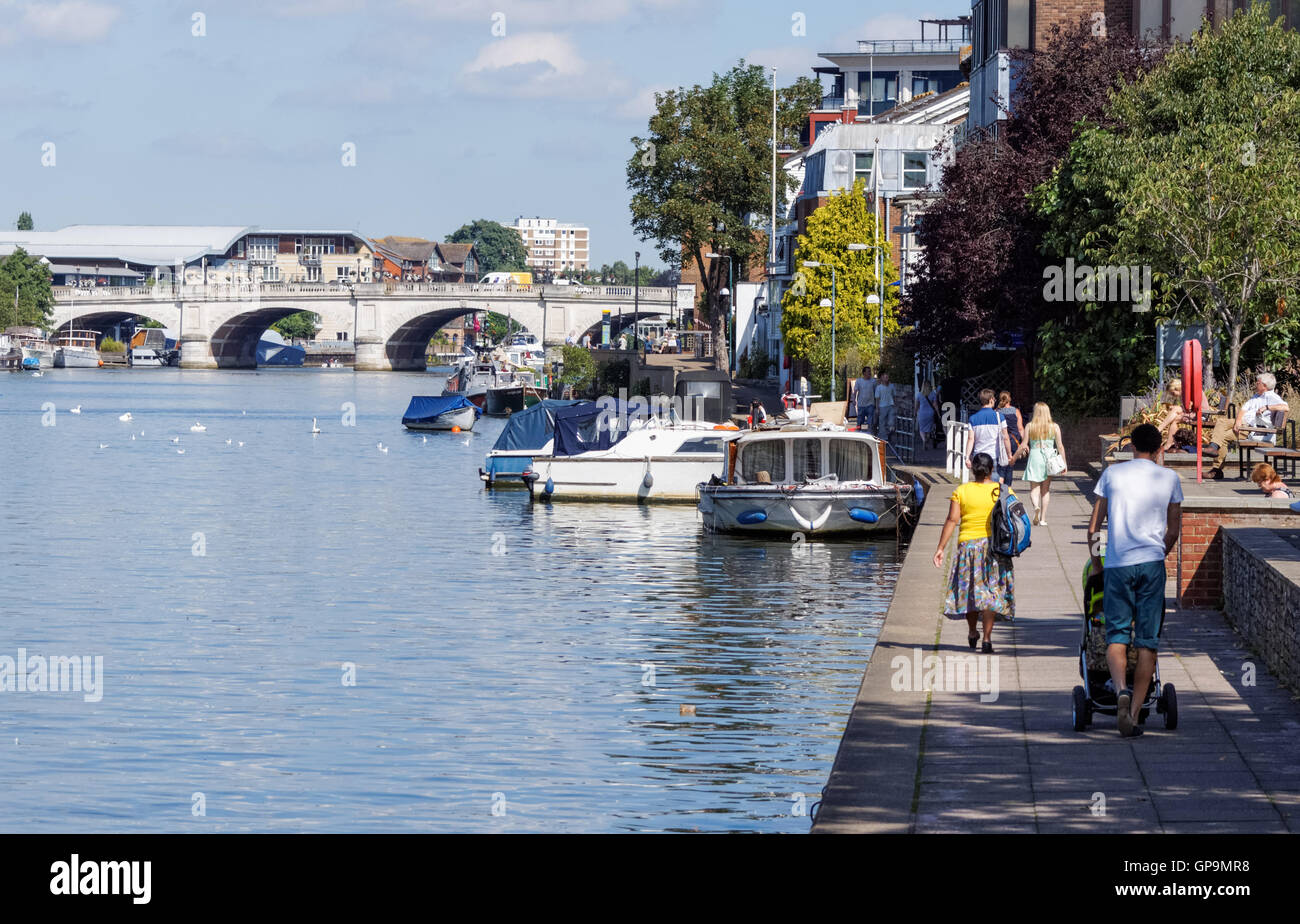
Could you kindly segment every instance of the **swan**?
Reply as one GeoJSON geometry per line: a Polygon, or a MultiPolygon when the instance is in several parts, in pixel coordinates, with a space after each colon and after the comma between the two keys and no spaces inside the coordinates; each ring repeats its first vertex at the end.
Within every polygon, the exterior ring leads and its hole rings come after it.
{"type": "Polygon", "coordinates": [[[379,451],[386,454],[389,450],[389,447],[383,446],[381,442],[378,447],[379,451]]]}
{"type": "Polygon", "coordinates": [[[317,419],[313,417],[313,421],[312,434],[316,435],[322,432],[317,425],[317,419]]]}
{"type": "Polygon", "coordinates": [[[174,444],[178,444],[180,441],[180,437],[178,436],[173,438],[172,438],[171,442],[174,444]]]}
{"type": "Polygon", "coordinates": [[[232,439],[227,439],[224,443],[228,446],[232,445],[232,439]]]}
{"type": "Polygon", "coordinates": [[[245,444],[243,441],[239,441],[241,442],[238,442],[238,447],[242,448],[245,444]]]}
{"type": "Polygon", "coordinates": [[[136,440],[136,437],[133,433],[131,436],[131,440],[134,441],[136,440]]]}
{"type": "Polygon", "coordinates": [[[39,371],[35,371],[37,372],[32,373],[32,377],[40,377],[44,374],[43,373],[39,371]]]}
{"type": "Polygon", "coordinates": [[[128,422],[132,420],[132,416],[130,412],[127,412],[119,416],[119,421],[128,422]]]}
{"type": "Polygon", "coordinates": [[[427,444],[428,440],[427,436],[422,436],[422,443],[427,444]]]}
{"type": "Polygon", "coordinates": [[[99,443],[99,449],[102,450],[108,448],[108,444],[99,443]]]}
{"type": "Polygon", "coordinates": [[[206,427],[197,421],[190,429],[191,432],[206,432],[206,427]]]}
{"type": "Polygon", "coordinates": [[[70,413],[75,414],[80,414],[83,406],[79,405],[70,409],[70,413]]]}
{"type": "Polygon", "coordinates": [[[186,450],[182,449],[177,449],[177,454],[184,454],[186,450]]]}

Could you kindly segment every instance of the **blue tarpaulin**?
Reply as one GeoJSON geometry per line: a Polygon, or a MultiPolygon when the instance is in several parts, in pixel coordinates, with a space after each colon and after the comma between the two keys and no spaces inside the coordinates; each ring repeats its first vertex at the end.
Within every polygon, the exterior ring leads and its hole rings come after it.
{"type": "Polygon", "coordinates": [[[497,441],[491,448],[495,451],[541,450],[554,434],[554,417],[558,409],[592,403],[585,400],[567,400],[545,399],[532,406],[511,415],[497,441]]]}
{"type": "Polygon", "coordinates": [[[603,404],[593,403],[555,410],[555,430],[553,455],[558,456],[574,455],[588,451],[608,449],[626,435],[626,430],[618,428],[619,422],[627,420],[626,407],[621,407],[613,400],[602,399],[603,404]]]}
{"type": "Polygon", "coordinates": [[[466,407],[474,407],[476,418],[481,416],[483,411],[462,395],[453,396],[413,396],[402,419],[403,426],[430,422],[447,412],[466,407]]]}

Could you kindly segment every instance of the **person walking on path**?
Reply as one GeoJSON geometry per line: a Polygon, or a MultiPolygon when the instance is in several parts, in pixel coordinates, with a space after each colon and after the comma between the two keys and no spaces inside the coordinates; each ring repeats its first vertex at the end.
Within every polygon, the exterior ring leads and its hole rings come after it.
{"type": "Polygon", "coordinates": [[[915,394],[915,405],[917,409],[917,421],[918,431],[922,439],[923,448],[929,448],[932,440],[937,447],[939,440],[936,433],[940,417],[940,413],[937,405],[938,397],[938,390],[927,380],[915,394]]]}
{"type": "Polygon", "coordinates": [[[960,485],[953,491],[949,510],[933,560],[935,568],[942,568],[945,548],[955,529],[959,526],[957,550],[944,605],[945,616],[956,619],[965,618],[969,628],[968,645],[973,650],[981,637],[977,628],[982,624],[982,654],[993,654],[991,635],[995,620],[1000,616],[1008,620],[1014,619],[1014,587],[1012,559],[995,553],[990,544],[991,525],[999,483],[991,478],[995,462],[989,454],[980,452],[973,455],[970,466],[975,480],[960,485]]]}
{"type": "Polygon", "coordinates": [[[893,387],[889,380],[888,372],[883,371],[879,374],[874,392],[876,421],[876,435],[887,442],[891,442],[895,428],[896,416],[893,387]]]}
{"type": "Polygon", "coordinates": [[[1042,402],[1036,402],[1033,416],[1025,429],[1025,438],[1020,451],[1028,457],[1023,479],[1030,484],[1030,498],[1033,509],[1032,524],[1037,525],[1046,525],[1046,516],[1053,476],[1068,470],[1060,427],[1052,419],[1049,406],[1042,402]],[[1053,463],[1054,458],[1059,458],[1059,462],[1053,463]],[[1060,470],[1053,473],[1053,466],[1060,470]]]}
{"type": "Polygon", "coordinates": [[[994,459],[996,464],[999,459],[1010,460],[1011,453],[1006,421],[993,409],[996,402],[995,393],[990,389],[985,388],[977,394],[982,407],[971,416],[968,422],[972,430],[972,436],[969,442],[966,459],[967,468],[971,468],[974,455],[984,453],[994,459]]]}
{"type": "Polygon", "coordinates": [[[1023,420],[1019,409],[1011,405],[1011,394],[1007,391],[1002,391],[998,396],[996,412],[1005,420],[1010,448],[1009,460],[1006,464],[997,466],[998,479],[1010,489],[1014,478],[1014,463],[1020,456],[1020,449],[1025,429],[1023,420]]]}
{"type": "Polygon", "coordinates": [[[1088,526],[1092,574],[1103,574],[1107,659],[1113,685],[1118,692],[1117,722],[1120,735],[1131,738],[1143,732],[1137,720],[1154,675],[1159,640],[1164,620],[1166,575],[1165,559],[1177,543],[1180,530],[1183,494],[1178,474],[1154,462],[1163,440],[1159,429],[1149,423],[1136,427],[1131,435],[1135,459],[1106,467],[1094,490],[1097,497],[1088,526]],[[1130,634],[1138,654],[1132,689],[1128,687],[1126,678],[1130,634]],[[1105,523],[1108,527],[1104,568],[1101,558],[1100,530],[1105,523]]]}
{"type": "Polygon", "coordinates": [[[871,416],[870,412],[874,399],[874,381],[872,377],[870,367],[863,366],[859,377],[853,381],[852,396],[856,409],[858,431],[865,431],[865,425],[871,416]]]}

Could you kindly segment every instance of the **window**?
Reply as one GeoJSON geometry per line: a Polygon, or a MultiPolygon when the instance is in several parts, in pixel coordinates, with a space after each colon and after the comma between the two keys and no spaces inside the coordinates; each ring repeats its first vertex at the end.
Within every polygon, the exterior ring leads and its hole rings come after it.
{"type": "Polygon", "coordinates": [[[786,482],[785,441],[773,439],[756,442],[746,447],[739,459],[740,480],[745,483],[758,483],[758,473],[766,472],[771,483],[782,483],[786,482]]]}
{"type": "Polygon", "coordinates": [[[255,236],[249,238],[248,244],[249,248],[249,258],[255,261],[273,261],[278,251],[278,239],[273,236],[255,236]]]}
{"type": "Polygon", "coordinates": [[[822,440],[814,438],[792,440],[791,445],[793,461],[791,478],[792,482],[810,481],[820,478],[822,474],[822,440]]]}
{"type": "Polygon", "coordinates": [[[280,269],[277,264],[271,263],[262,266],[262,281],[267,282],[281,282],[281,277],[280,269]]]}
{"type": "Polygon", "coordinates": [[[344,266],[338,266],[336,269],[336,278],[341,281],[346,280],[350,278],[351,272],[349,268],[344,266]]]}
{"type": "Polygon", "coordinates": [[[320,282],[322,278],[321,267],[318,265],[309,265],[305,267],[307,282],[320,282]]]}
{"type": "Polygon", "coordinates": [[[700,437],[683,442],[675,454],[692,453],[710,453],[717,454],[723,451],[722,441],[721,437],[700,437]]]}
{"type": "Polygon", "coordinates": [[[840,481],[869,481],[872,475],[873,444],[866,440],[854,439],[830,439],[829,444],[829,471],[837,475],[840,481]]]}
{"type": "Polygon", "coordinates": [[[866,182],[868,189],[871,187],[872,177],[873,153],[855,153],[854,181],[860,178],[866,182]]]}
{"type": "Polygon", "coordinates": [[[859,114],[877,113],[892,108],[897,99],[897,72],[883,73],[859,72],[858,86],[859,102],[859,114]]]}
{"type": "Polygon", "coordinates": [[[923,152],[904,152],[902,156],[903,170],[903,189],[917,189],[922,188],[926,185],[927,177],[927,155],[923,152]]]}

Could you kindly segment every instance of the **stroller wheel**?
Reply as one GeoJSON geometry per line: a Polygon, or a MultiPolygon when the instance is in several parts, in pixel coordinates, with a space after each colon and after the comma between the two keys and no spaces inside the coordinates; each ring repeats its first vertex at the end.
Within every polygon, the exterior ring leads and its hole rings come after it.
{"type": "Polygon", "coordinates": [[[1175,687],[1171,684],[1165,684],[1163,690],[1162,697],[1164,704],[1165,727],[1169,730],[1176,730],[1178,721],[1177,701],[1175,687]]]}
{"type": "Polygon", "coordinates": [[[1083,686],[1075,686],[1072,693],[1073,700],[1072,711],[1073,729],[1077,732],[1084,731],[1088,722],[1088,704],[1083,686]]]}

